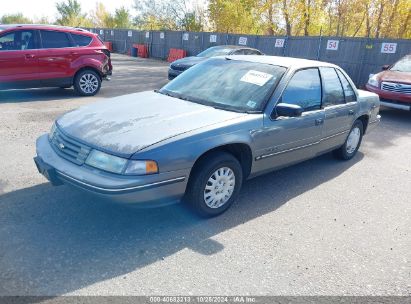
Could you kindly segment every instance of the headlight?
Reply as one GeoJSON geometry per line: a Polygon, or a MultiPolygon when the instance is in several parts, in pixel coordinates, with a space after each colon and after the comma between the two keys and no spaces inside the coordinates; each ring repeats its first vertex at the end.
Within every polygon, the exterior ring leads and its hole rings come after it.
{"type": "Polygon", "coordinates": [[[373,75],[373,76],[369,78],[368,83],[369,84],[376,87],[379,87],[379,83],[377,77],[377,75],[373,75]]]}
{"type": "Polygon", "coordinates": [[[142,175],[153,174],[158,173],[158,167],[156,162],[155,161],[147,160],[130,160],[125,171],[125,174],[136,175],[142,175]]]}
{"type": "Polygon", "coordinates": [[[129,175],[142,175],[153,174],[158,173],[158,167],[156,161],[146,160],[129,160],[119,157],[115,156],[96,150],[92,150],[85,162],[87,165],[103,170],[119,174],[123,173],[129,175]]]}
{"type": "Polygon", "coordinates": [[[96,168],[115,173],[120,174],[122,173],[127,161],[126,159],[115,156],[96,150],[92,150],[86,160],[86,164],[96,168]]]}

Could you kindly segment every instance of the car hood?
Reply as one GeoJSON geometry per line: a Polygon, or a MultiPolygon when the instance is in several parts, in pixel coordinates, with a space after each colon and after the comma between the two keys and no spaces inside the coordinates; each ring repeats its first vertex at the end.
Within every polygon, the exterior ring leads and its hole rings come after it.
{"type": "Polygon", "coordinates": [[[174,61],[171,65],[171,66],[176,67],[180,66],[183,67],[190,67],[195,65],[204,61],[209,58],[204,57],[190,56],[192,57],[187,57],[174,61]]]}
{"type": "Polygon", "coordinates": [[[157,143],[175,136],[201,128],[243,116],[247,114],[221,110],[171,97],[150,91],[121,96],[90,104],[68,113],[57,120],[57,125],[68,135],[93,147],[124,157],[128,157],[140,150],[157,143]]]}
{"type": "Polygon", "coordinates": [[[394,71],[386,70],[388,71],[381,72],[379,75],[379,80],[382,81],[394,82],[411,84],[411,73],[394,71]]]}

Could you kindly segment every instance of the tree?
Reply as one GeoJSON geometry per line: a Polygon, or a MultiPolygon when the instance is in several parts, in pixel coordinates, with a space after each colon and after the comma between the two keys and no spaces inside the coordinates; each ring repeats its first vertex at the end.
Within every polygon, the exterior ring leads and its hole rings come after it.
{"type": "Polygon", "coordinates": [[[20,13],[17,13],[19,14],[13,14],[3,15],[0,19],[0,23],[3,24],[30,24],[34,22],[30,19],[22,15],[24,14],[20,13]]]}
{"type": "Polygon", "coordinates": [[[115,10],[114,19],[115,27],[118,28],[130,28],[131,26],[131,16],[129,12],[125,7],[121,7],[121,8],[115,10]]]}
{"type": "Polygon", "coordinates": [[[56,6],[59,16],[57,19],[57,23],[61,25],[71,26],[75,27],[82,26],[91,26],[91,20],[87,19],[87,15],[82,13],[81,4],[76,0],[67,0],[56,4],[56,6]]]}
{"type": "Polygon", "coordinates": [[[90,14],[91,16],[91,20],[94,26],[100,28],[104,28],[113,27],[115,26],[109,26],[111,15],[106,9],[103,3],[97,1],[95,10],[90,14]]]}

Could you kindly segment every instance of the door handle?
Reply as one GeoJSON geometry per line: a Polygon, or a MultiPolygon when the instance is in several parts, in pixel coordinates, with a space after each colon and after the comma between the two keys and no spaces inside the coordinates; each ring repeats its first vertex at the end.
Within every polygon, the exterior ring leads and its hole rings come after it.
{"type": "Polygon", "coordinates": [[[78,53],[73,51],[71,52],[70,53],[71,56],[75,56],[79,54],[78,53]]]}
{"type": "Polygon", "coordinates": [[[319,118],[315,120],[315,125],[320,125],[324,123],[324,120],[321,118],[319,118]]]}
{"type": "Polygon", "coordinates": [[[35,58],[35,55],[33,54],[25,54],[26,59],[31,59],[35,58]]]}
{"type": "Polygon", "coordinates": [[[355,113],[355,111],[353,110],[349,110],[348,115],[354,115],[355,113]]]}

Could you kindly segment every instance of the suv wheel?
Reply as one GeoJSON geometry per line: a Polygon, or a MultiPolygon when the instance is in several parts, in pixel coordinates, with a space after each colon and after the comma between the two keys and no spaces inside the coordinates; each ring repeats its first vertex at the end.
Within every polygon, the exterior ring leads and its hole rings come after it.
{"type": "Polygon", "coordinates": [[[363,135],[363,124],[360,120],[356,120],[354,124],[350,131],[348,136],[343,146],[342,146],[338,149],[334,151],[334,154],[337,158],[345,160],[349,160],[353,158],[360,147],[363,135]]]}
{"type": "Polygon", "coordinates": [[[76,75],[74,82],[74,86],[75,90],[79,95],[86,96],[93,96],[100,90],[101,84],[101,79],[99,75],[95,72],[91,70],[84,70],[76,75]]]}
{"type": "Polygon", "coordinates": [[[208,157],[204,158],[195,168],[188,184],[185,199],[195,210],[200,216],[207,217],[217,216],[228,209],[238,196],[242,185],[243,176],[241,166],[237,159],[229,153],[221,152],[212,154],[208,157]]]}

